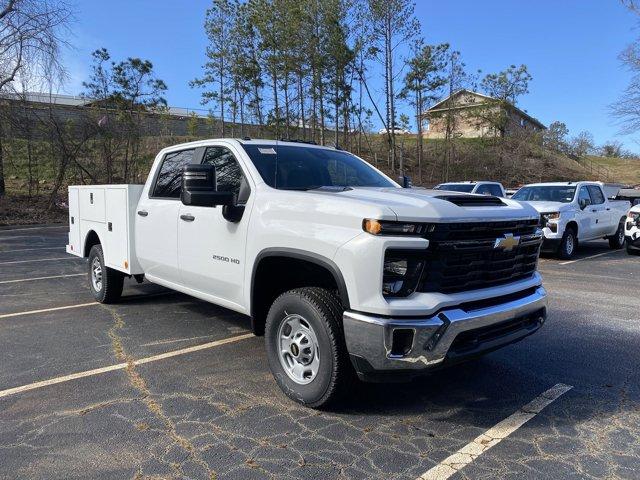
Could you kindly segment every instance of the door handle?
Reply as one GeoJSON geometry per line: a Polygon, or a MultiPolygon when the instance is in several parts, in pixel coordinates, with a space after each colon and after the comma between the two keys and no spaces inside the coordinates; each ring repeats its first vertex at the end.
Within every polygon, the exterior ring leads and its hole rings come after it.
{"type": "Polygon", "coordinates": [[[596,209],[592,209],[593,214],[594,213],[597,213],[598,210],[596,209]]]}
{"type": "Polygon", "coordinates": [[[195,220],[195,217],[192,215],[188,214],[179,215],[181,216],[179,217],[184,221],[191,222],[195,220]]]}
{"type": "Polygon", "coordinates": [[[612,209],[609,207],[607,207],[606,210],[609,211],[612,209]]]}
{"type": "Polygon", "coordinates": [[[139,210],[138,212],[137,210],[137,214],[140,216],[144,217],[148,216],[148,212],[143,210],[139,210]]]}

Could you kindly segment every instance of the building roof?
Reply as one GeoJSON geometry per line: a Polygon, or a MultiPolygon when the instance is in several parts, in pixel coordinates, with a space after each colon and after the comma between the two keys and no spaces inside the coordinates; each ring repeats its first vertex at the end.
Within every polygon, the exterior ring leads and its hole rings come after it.
{"type": "MultiPolygon", "coordinates": [[[[449,110],[446,106],[446,102],[451,98],[466,93],[479,97],[484,100],[479,103],[460,104],[452,108],[459,109],[472,108],[493,101],[499,100],[497,98],[466,89],[460,89],[438,102],[428,109],[425,115],[431,113],[449,110]]],[[[546,129],[546,126],[538,120],[509,102],[506,102],[507,106],[518,114],[537,126],[542,129],[546,129]]]]}
{"type": "MultiPolygon", "coordinates": [[[[25,92],[21,93],[11,93],[3,94],[3,97],[14,100],[26,100],[27,102],[65,106],[79,107],[88,106],[94,103],[96,99],[83,96],[78,96],[62,94],[39,92],[25,92]]],[[[168,114],[181,117],[185,117],[195,115],[201,118],[206,118],[208,115],[208,111],[203,109],[191,109],[179,107],[167,107],[168,114]]]]}

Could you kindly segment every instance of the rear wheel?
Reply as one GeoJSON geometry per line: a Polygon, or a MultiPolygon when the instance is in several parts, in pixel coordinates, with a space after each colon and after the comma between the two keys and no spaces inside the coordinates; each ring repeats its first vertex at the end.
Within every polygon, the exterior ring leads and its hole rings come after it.
{"type": "Polygon", "coordinates": [[[101,303],[115,303],[121,296],[123,288],[124,274],[121,272],[105,266],[103,251],[101,245],[94,245],[91,249],[89,256],[89,283],[90,289],[95,299],[101,303]]]}
{"type": "Polygon", "coordinates": [[[352,376],[350,363],[345,346],[341,324],[343,308],[337,295],[329,290],[316,287],[306,287],[291,290],[282,294],[275,300],[268,313],[265,329],[265,339],[269,366],[278,384],[287,396],[304,405],[315,408],[321,407],[335,401],[343,391],[345,385],[352,376]]]}
{"type": "Polygon", "coordinates": [[[609,238],[609,245],[611,249],[621,249],[625,246],[625,241],[624,218],[619,224],[618,229],[614,235],[609,238]]]}
{"type": "Polygon", "coordinates": [[[577,245],[577,237],[574,229],[570,227],[566,229],[561,242],[558,253],[559,257],[566,260],[572,258],[575,252],[577,245]]]}
{"type": "Polygon", "coordinates": [[[626,250],[629,255],[636,255],[636,256],[640,255],[640,249],[636,249],[632,248],[630,244],[627,244],[626,250]]]}

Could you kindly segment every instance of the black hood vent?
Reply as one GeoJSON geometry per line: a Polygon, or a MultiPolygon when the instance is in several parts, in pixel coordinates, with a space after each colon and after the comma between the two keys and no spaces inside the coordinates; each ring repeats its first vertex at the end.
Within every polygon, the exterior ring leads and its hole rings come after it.
{"type": "Polygon", "coordinates": [[[447,201],[461,207],[474,207],[497,206],[506,206],[506,204],[498,197],[487,195],[442,195],[433,197],[438,199],[447,201]]]}

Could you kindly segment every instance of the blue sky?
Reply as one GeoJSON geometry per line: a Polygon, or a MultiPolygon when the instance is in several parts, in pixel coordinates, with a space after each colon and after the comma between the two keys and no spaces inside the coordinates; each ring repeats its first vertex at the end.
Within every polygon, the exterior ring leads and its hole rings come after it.
{"type": "MultiPolygon", "coordinates": [[[[628,11],[616,0],[485,0],[416,0],[416,12],[422,26],[422,33],[429,43],[447,42],[460,52],[470,71],[497,72],[512,64],[526,64],[533,77],[529,92],[518,104],[547,125],[555,120],[565,121],[572,136],[582,130],[592,131],[597,144],[611,139],[621,140],[630,150],[640,151],[634,140],[640,134],[623,137],[617,136],[618,128],[608,114],[607,106],[622,93],[630,76],[616,57],[622,49],[640,35],[634,15],[628,11]]],[[[206,42],[202,25],[210,0],[110,0],[106,2],[94,0],[76,0],[77,12],[69,42],[74,46],[64,54],[70,77],[65,92],[76,94],[81,90],[81,83],[89,74],[90,53],[97,48],[105,46],[115,59],[136,56],[152,60],[158,74],[168,85],[167,100],[171,106],[199,108],[199,92],[190,88],[187,83],[201,73],[206,42]]]]}

